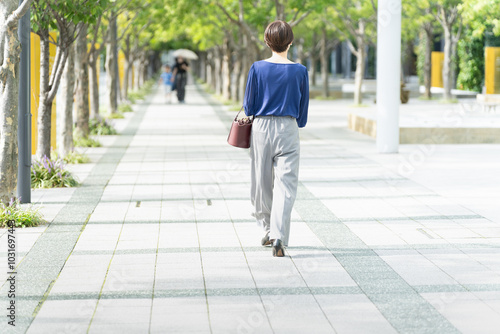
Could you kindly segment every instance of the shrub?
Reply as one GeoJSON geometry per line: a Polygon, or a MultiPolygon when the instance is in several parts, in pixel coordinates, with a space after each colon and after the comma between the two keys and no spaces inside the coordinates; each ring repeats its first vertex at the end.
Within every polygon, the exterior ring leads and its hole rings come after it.
{"type": "Polygon", "coordinates": [[[107,122],[105,118],[102,118],[98,119],[91,119],[89,122],[89,126],[90,134],[93,135],[115,135],[118,133],[117,132],[111,124],[107,122]]]}
{"type": "Polygon", "coordinates": [[[18,199],[12,199],[9,204],[0,203],[0,227],[7,227],[7,223],[9,220],[14,221],[15,227],[28,227],[37,226],[46,222],[42,217],[41,213],[39,212],[39,208],[34,208],[33,206],[22,208],[18,199]]]}
{"type": "Polygon", "coordinates": [[[123,113],[117,112],[119,113],[111,113],[106,115],[106,118],[109,119],[123,119],[124,117],[123,113]]]}
{"type": "Polygon", "coordinates": [[[127,98],[133,103],[134,103],[138,100],[142,100],[144,99],[146,94],[140,91],[130,91],[132,92],[128,92],[127,98]]]}
{"type": "Polygon", "coordinates": [[[42,159],[33,161],[31,172],[31,184],[32,188],[45,188],[68,187],[73,187],[78,186],[78,183],[69,171],[65,170],[63,162],[61,159],[51,160],[45,155],[42,159]]]}
{"type": "Polygon", "coordinates": [[[86,138],[80,137],[74,137],[74,146],[79,147],[101,147],[101,143],[98,141],[90,137],[86,138]]]}
{"type": "Polygon", "coordinates": [[[125,104],[121,104],[118,108],[119,111],[123,113],[128,112],[132,112],[134,111],[131,105],[126,103],[125,104]]]}
{"type": "Polygon", "coordinates": [[[467,34],[459,40],[457,50],[460,59],[459,66],[460,71],[457,80],[457,88],[470,91],[481,92],[484,81],[484,37],[476,38],[467,34]]]}
{"type": "Polygon", "coordinates": [[[84,154],[77,151],[73,151],[69,153],[63,158],[63,159],[65,163],[74,164],[88,163],[90,160],[87,155],[84,154]]]}

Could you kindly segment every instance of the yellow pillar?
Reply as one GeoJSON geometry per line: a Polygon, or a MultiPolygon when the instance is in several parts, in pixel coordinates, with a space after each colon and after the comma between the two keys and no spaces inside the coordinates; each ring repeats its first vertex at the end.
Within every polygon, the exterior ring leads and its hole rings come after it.
{"type": "Polygon", "coordinates": [[[433,51],[431,54],[431,86],[434,87],[438,87],[442,88],[444,87],[443,82],[442,73],[444,58],[444,53],[442,52],[433,51]]]}
{"type": "MultiPolygon", "coordinates": [[[[56,116],[56,100],[55,98],[52,104],[51,121],[51,149],[54,150],[56,149],[56,123],[57,125],[56,116]]],[[[57,48],[55,44],[51,43],[50,42],[49,49],[49,73],[52,74],[52,70],[55,59],[57,48]]],[[[49,33],[55,43],[55,41],[57,41],[58,36],[58,32],[51,32],[49,33]]]]}
{"type": "MultiPolygon", "coordinates": [[[[31,74],[31,106],[32,122],[31,126],[32,130],[32,155],[36,154],[38,135],[38,113],[40,89],[40,63],[41,59],[40,38],[37,34],[31,32],[31,41],[30,45],[31,51],[31,62],[30,66],[31,74]]],[[[56,149],[56,103],[55,98],[52,105],[51,120],[51,148],[56,149]]],[[[55,44],[50,43],[49,48],[49,75],[51,73],[55,58],[57,48],[55,44]]],[[[50,32],[51,40],[55,43],[57,40],[58,32],[50,32]]]]}
{"type": "Polygon", "coordinates": [[[31,53],[30,58],[31,94],[30,93],[32,121],[31,121],[32,155],[36,154],[38,134],[38,129],[37,125],[38,115],[39,100],[40,88],[40,36],[34,33],[31,33],[31,40],[30,45],[31,53]]]}
{"type": "Polygon", "coordinates": [[[118,55],[118,68],[119,72],[120,88],[123,87],[125,71],[125,56],[123,51],[121,50],[119,50],[118,55]]]}
{"type": "Polygon", "coordinates": [[[485,47],[485,78],[486,94],[500,94],[500,47],[485,47]]]}
{"type": "Polygon", "coordinates": [[[129,88],[132,89],[134,89],[135,77],[135,67],[133,64],[131,69],[132,73],[131,78],[131,83],[129,84],[129,88]]]}

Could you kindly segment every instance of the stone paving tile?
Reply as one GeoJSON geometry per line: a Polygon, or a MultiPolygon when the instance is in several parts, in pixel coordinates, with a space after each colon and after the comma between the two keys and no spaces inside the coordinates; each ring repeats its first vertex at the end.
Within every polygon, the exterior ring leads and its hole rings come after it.
{"type": "Polygon", "coordinates": [[[358,294],[332,295],[320,295],[315,296],[319,304],[326,314],[336,333],[398,333],[383,316],[379,311],[366,296],[358,294]]]}
{"type": "Polygon", "coordinates": [[[500,320],[499,313],[494,311],[489,305],[479,299],[470,292],[455,292],[451,293],[423,293],[422,296],[438,310],[442,314],[448,318],[456,327],[461,333],[497,333],[500,326],[500,320]]]}
{"type": "Polygon", "coordinates": [[[210,332],[209,320],[206,301],[205,297],[187,297],[183,298],[155,298],[153,301],[150,332],[153,333],[163,334],[164,333],[206,333],[210,332]]]}

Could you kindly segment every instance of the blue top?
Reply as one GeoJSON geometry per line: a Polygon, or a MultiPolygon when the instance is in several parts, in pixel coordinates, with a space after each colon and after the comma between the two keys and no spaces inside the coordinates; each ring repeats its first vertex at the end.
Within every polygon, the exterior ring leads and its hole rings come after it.
{"type": "Polygon", "coordinates": [[[171,79],[172,77],[172,72],[162,72],[161,77],[163,79],[163,83],[166,85],[172,85],[171,79]]]}
{"type": "Polygon", "coordinates": [[[256,61],[251,67],[249,71],[247,83],[243,105],[247,116],[253,115],[256,116],[291,116],[296,118],[298,126],[301,128],[305,126],[307,121],[309,98],[309,92],[308,73],[306,67],[300,64],[294,63],[273,63],[266,61],[256,61]]]}

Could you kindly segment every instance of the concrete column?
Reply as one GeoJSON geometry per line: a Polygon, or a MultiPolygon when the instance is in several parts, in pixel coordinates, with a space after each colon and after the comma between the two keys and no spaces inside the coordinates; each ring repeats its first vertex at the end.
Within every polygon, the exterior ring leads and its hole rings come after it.
{"type": "MultiPolygon", "coordinates": [[[[30,10],[28,10],[24,16],[19,20],[18,35],[21,45],[21,54],[19,74],[18,121],[18,172],[17,195],[21,203],[31,203],[31,119],[30,96],[31,83],[30,80],[30,10]]],[[[26,0],[20,0],[18,5],[20,5],[26,0]]]]}
{"type": "Polygon", "coordinates": [[[378,5],[377,24],[378,22],[377,35],[377,92],[376,96],[377,102],[377,148],[379,153],[394,153],[398,152],[399,138],[399,121],[400,87],[401,51],[401,0],[379,0],[378,5]]]}

